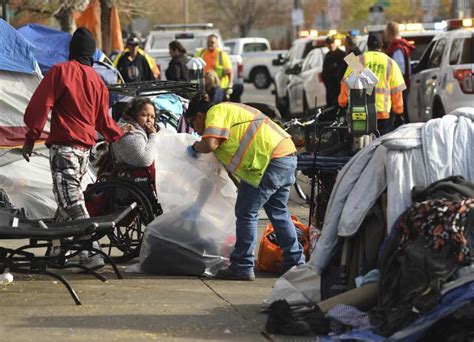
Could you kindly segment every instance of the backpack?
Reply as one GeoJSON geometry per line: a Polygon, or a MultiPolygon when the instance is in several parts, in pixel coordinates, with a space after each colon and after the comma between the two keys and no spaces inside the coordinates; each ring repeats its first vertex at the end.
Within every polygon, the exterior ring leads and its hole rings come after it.
{"type": "MultiPolygon", "coordinates": [[[[256,266],[259,271],[275,273],[280,273],[280,268],[283,262],[283,253],[278,244],[272,223],[268,223],[261,240],[258,253],[258,257],[256,262],[256,266]]],[[[306,260],[309,260],[310,243],[309,234],[309,227],[300,222],[296,216],[290,216],[297,230],[299,243],[300,242],[304,249],[306,260]]]]}
{"type": "Polygon", "coordinates": [[[377,333],[388,336],[399,330],[436,307],[440,302],[442,285],[452,279],[458,269],[463,266],[471,263],[471,251],[472,235],[474,231],[474,209],[474,197],[453,202],[445,199],[429,200],[415,204],[406,210],[397,221],[391,233],[382,247],[379,261],[380,277],[378,300],[375,318],[381,323],[377,333]]]}

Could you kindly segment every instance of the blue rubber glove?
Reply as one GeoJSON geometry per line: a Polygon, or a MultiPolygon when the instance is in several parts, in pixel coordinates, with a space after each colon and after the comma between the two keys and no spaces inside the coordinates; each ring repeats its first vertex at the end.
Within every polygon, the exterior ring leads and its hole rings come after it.
{"type": "Polygon", "coordinates": [[[186,149],[187,154],[191,157],[195,159],[197,159],[200,155],[201,154],[197,152],[193,147],[193,145],[189,145],[186,149]]]}

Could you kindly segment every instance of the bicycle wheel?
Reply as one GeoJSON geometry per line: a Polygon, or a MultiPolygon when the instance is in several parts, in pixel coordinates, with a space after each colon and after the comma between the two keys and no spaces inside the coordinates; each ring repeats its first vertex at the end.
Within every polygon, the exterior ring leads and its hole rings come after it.
{"type": "Polygon", "coordinates": [[[309,196],[307,196],[308,187],[305,181],[304,183],[301,178],[303,177],[303,175],[300,170],[295,170],[295,179],[294,188],[299,198],[303,200],[307,203],[309,203],[309,196]]]}
{"type": "Polygon", "coordinates": [[[107,235],[109,241],[101,243],[101,247],[112,257],[115,262],[125,262],[131,260],[139,255],[141,244],[143,237],[145,226],[152,221],[154,217],[152,204],[143,191],[130,181],[120,180],[113,180],[96,183],[88,187],[84,194],[86,205],[91,216],[92,217],[100,215],[110,214],[135,202],[137,203],[138,213],[134,216],[128,218],[117,224],[116,228],[112,232],[107,235]]]}

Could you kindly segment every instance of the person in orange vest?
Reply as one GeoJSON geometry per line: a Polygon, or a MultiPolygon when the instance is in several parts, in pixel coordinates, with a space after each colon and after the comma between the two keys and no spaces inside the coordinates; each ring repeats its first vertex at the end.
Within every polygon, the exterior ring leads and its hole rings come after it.
{"type": "Polygon", "coordinates": [[[227,98],[232,94],[233,76],[233,70],[231,61],[229,55],[224,51],[218,47],[218,37],[214,34],[210,34],[207,39],[207,49],[198,50],[195,55],[195,57],[201,57],[206,63],[204,69],[204,73],[213,70],[216,72],[220,80],[220,87],[226,92],[227,98]]]}
{"type": "Polygon", "coordinates": [[[230,258],[231,265],[226,269],[219,270],[215,277],[219,279],[236,280],[254,280],[255,251],[257,236],[258,212],[263,207],[275,230],[279,245],[283,252],[284,261],[281,267],[281,272],[305,262],[302,245],[298,241],[296,229],[288,211],[288,202],[291,185],[295,182],[296,150],[290,135],[257,109],[243,104],[224,102],[213,105],[199,95],[192,99],[185,114],[188,124],[203,138],[186,149],[190,158],[198,158],[201,153],[213,153],[233,177],[240,181],[235,209],[236,221],[236,243],[230,258]]]}
{"type": "MultiPolygon", "coordinates": [[[[384,134],[390,132],[394,127],[403,123],[403,116],[404,106],[402,93],[406,86],[400,68],[396,62],[381,51],[382,47],[382,36],[378,33],[370,33],[368,39],[367,46],[369,50],[358,57],[360,61],[364,66],[369,68],[378,78],[378,82],[375,88],[375,97],[377,116],[377,124],[380,134],[384,134]]],[[[349,92],[345,80],[353,70],[348,66],[341,83],[341,90],[338,99],[338,105],[342,108],[347,106],[349,98],[349,92]]]]}

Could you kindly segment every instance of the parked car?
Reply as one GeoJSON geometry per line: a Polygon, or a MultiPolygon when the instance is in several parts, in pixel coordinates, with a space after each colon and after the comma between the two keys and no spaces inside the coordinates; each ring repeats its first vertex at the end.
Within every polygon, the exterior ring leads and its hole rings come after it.
{"type": "Polygon", "coordinates": [[[265,89],[269,87],[280,68],[272,64],[272,62],[279,54],[283,54],[287,52],[287,50],[272,50],[269,42],[266,38],[252,37],[248,37],[244,38],[238,38],[226,40],[224,42],[225,46],[229,48],[231,54],[241,56],[243,60],[243,76],[245,82],[253,83],[257,89],[265,89]]]}
{"type": "Polygon", "coordinates": [[[317,47],[325,46],[325,42],[326,36],[310,37],[300,38],[295,40],[287,54],[279,54],[277,58],[272,61],[273,65],[278,66],[282,66],[279,72],[275,75],[274,84],[275,105],[283,116],[290,117],[289,110],[289,104],[288,85],[291,79],[295,74],[294,70],[301,70],[304,58],[309,54],[309,52],[317,47]]]}
{"type": "Polygon", "coordinates": [[[448,24],[448,31],[439,33],[428,46],[418,63],[414,65],[410,85],[408,100],[408,114],[410,122],[426,121],[432,118],[439,118],[457,108],[465,106],[473,107],[474,101],[474,82],[473,78],[474,66],[474,34],[471,20],[450,20],[448,24]]]}
{"type": "Polygon", "coordinates": [[[286,69],[286,73],[291,75],[289,82],[287,86],[287,91],[289,103],[289,116],[294,117],[303,116],[309,113],[314,108],[326,105],[326,91],[325,86],[322,80],[322,69],[325,55],[328,51],[328,47],[318,47],[309,52],[304,60],[300,69],[296,68],[292,68],[286,69]]]}
{"type": "Polygon", "coordinates": [[[233,66],[234,78],[234,83],[233,87],[235,99],[239,98],[243,91],[243,61],[241,56],[231,54],[228,48],[225,48],[219,30],[214,28],[212,23],[204,24],[181,24],[159,25],[154,27],[154,30],[150,31],[144,49],[148,54],[154,58],[161,71],[161,76],[164,80],[166,78],[164,71],[168,66],[170,59],[168,45],[172,40],[179,40],[188,52],[189,56],[193,56],[196,50],[206,47],[207,43],[207,37],[211,34],[215,34],[218,39],[218,46],[222,48],[228,53],[233,66]]]}

